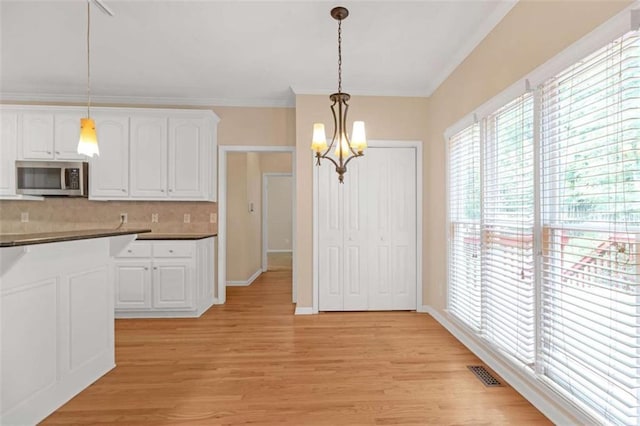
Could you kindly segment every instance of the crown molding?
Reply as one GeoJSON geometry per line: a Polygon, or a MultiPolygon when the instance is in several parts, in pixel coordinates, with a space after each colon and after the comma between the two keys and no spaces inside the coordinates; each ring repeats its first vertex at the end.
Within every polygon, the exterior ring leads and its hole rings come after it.
{"type": "MultiPolygon", "coordinates": [[[[349,90],[346,92],[353,96],[367,96],[390,97],[428,97],[425,93],[418,91],[405,91],[383,90],[349,90]]],[[[291,91],[296,95],[324,95],[328,96],[331,94],[336,92],[336,88],[321,89],[295,86],[291,86],[291,91]]]]}
{"type": "MultiPolygon", "coordinates": [[[[270,107],[291,108],[295,106],[295,101],[292,96],[287,99],[263,98],[229,99],[231,98],[192,98],[170,97],[102,96],[92,96],[92,104],[148,105],[153,106],[161,105],[178,106],[193,106],[206,107],[217,106],[240,107],[270,107]]],[[[0,92],[0,102],[4,103],[19,102],[53,102],[76,103],[81,105],[87,102],[86,96],[82,95],[14,93],[12,92],[0,92]]]]}
{"type": "Polygon", "coordinates": [[[491,15],[487,18],[473,35],[467,39],[465,43],[453,52],[447,65],[443,67],[441,72],[437,76],[431,80],[429,87],[424,96],[431,96],[437,89],[474,50],[516,4],[520,0],[505,0],[499,3],[499,4],[491,15]]]}

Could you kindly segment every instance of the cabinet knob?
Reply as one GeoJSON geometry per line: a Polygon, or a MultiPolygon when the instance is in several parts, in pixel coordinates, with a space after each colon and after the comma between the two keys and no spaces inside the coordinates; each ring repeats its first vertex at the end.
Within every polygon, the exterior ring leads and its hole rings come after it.
{"type": "Polygon", "coordinates": [[[58,155],[60,154],[60,151],[58,151],[54,152],[58,155]]]}
{"type": "Polygon", "coordinates": [[[173,253],[173,250],[169,250],[169,253],[173,253]]]}
{"type": "Polygon", "coordinates": [[[157,270],[157,267],[153,267],[154,270],[157,270]]]}
{"type": "Polygon", "coordinates": [[[122,192],[126,192],[126,190],[125,189],[121,189],[122,192]]]}
{"type": "Polygon", "coordinates": [[[161,192],[163,193],[166,191],[163,189],[161,189],[161,192]]]}
{"type": "Polygon", "coordinates": [[[132,250],[128,249],[130,250],[127,250],[128,253],[132,253],[132,250]]]}
{"type": "Polygon", "coordinates": [[[51,151],[47,151],[47,154],[51,154],[52,152],[51,151]]]}
{"type": "Polygon", "coordinates": [[[173,190],[171,189],[169,189],[169,192],[173,192],[173,190]]]}
{"type": "Polygon", "coordinates": [[[145,272],[147,269],[148,271],[148,267],[144,267],[145,272]]]}

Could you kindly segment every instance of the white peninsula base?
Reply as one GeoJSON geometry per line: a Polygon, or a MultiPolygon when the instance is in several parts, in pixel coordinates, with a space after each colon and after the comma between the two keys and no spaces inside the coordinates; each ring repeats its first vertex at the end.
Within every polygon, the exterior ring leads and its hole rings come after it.
{"type": "Polygon", "coordinates": [[[114,300],[111,270],[111,257],[132,240],[136,235],[122,235],[113,237],[97,238],[0,248],[1,271],[0,286],[0,382],[0,425],[25,425],[36,424],[115,366],[114,349],[114,300]]]}

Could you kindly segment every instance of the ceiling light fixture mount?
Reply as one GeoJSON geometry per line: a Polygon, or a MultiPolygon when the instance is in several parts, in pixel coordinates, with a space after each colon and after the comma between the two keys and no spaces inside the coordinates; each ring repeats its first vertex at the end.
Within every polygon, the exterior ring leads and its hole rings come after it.
{"type": "Polygon", "coordinates": [[[348,163],[354,158],[364,156],[364,150],[367,146],[364,121],[354,121],[353,130],[350,139],[346,131],[348,104],[350,94],[342,92],[342,21],[349,15],[349,11],[344,7],[335,7],[330,11],[331,16],[338,21],[338,91],[329,96],[332,103],[331,108],[334,124],[334,131],[331,143],[327,145],[324,123],[314,123],[311,149],[315,151],[318,167],[321,163],[321,159],[327,159],[333,163],[338,174],[339,182],[343,183],[348,163]],[[336,159],[329,156],[333,148],[336,143],[335,155],[336,159]]]}
{"type": "Polygon", "coordinates": [[[99,155],[99,151],[96,132],[95,122],[90,117],[91,94],[90,89],[91,84],[90,73],[90,40],[91,18],[91,0],[87,0],[87,31],[86,35],[87,57],[87,117],[80,119],[80,135],[77,150],[78,154],[82,154],[91,157],[99,155]]]}

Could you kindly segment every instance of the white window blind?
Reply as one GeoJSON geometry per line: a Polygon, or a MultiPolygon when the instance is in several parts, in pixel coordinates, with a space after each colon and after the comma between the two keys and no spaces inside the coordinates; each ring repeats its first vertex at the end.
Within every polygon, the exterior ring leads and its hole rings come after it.
{"type": "Polygon", "coordinates": [[[545,83],[542,89],[541,121],[542,181],[543,185],[541,205],[542,224],[541,319],[541,371],[550,381],[559,386],[572,398],[586,404],[601,415],[608,423],[636,425],[640,423],[640,235],[640,38],[638,32],[632,32],[601,49],[545,83]]]}
{"type": "Polygon", "coordinates": [[[535,300],[533,270],[533,236],[534,214],[533,185],[533,95],[525,94],[486,118],[485,165],[484,172],[482,234],[483,244],[482,275],[483,289],[484,337],[490,342],[526,364],[533,364],[535,349],[535,300]]]}
{"type": "Polygon", "coordinates": [[[477,122],[450,138],[449,143],[449,280],[448,310],[469,326],[478,331],[481,325],[480,247],[480,127],[477,122]]]}

